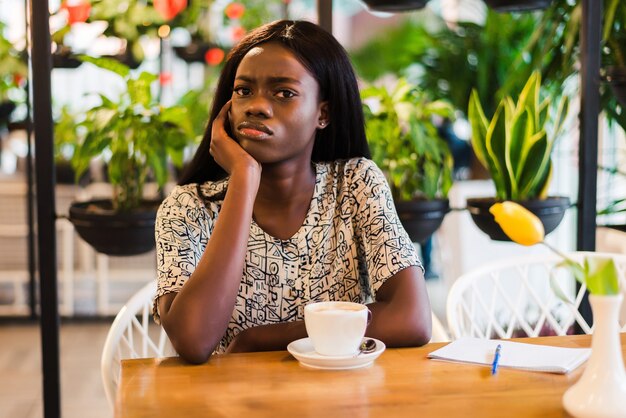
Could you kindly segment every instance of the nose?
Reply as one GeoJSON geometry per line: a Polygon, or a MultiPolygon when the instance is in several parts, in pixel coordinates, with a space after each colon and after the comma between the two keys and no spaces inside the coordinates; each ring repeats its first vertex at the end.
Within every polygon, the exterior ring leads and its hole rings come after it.
{"type": "Polygon", "coordinates": [[[258,94],[248,99],[245,110],[247,116],[253,116],[265,118],[270,118],[273,114],[272,106],[271,105],[271,101],[263,95],[258,94]]]}

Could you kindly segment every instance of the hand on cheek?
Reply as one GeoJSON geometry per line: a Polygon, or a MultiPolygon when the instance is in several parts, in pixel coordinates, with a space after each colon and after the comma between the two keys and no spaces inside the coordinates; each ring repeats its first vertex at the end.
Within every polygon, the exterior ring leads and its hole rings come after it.
{"type": "Polygon", "coordinates": [[[231,106],[231,101],[228,101],[223,107],[218,115],[212,124],[210,153],[218,164],[229,174],[231,174],[240,167],[253,168],[258,168],[260,173],[260,164],[238,144],[235,139],[229,136],[226,130],[226,124],[230,123],[229,118],[229,113],[231,106]]]}

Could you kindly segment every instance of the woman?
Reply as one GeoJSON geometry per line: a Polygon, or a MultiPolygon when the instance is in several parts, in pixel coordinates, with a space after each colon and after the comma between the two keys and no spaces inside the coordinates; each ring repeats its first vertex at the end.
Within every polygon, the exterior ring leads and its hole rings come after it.
{"type": "Polygon", "coordinates": [[[373,316],[366,335],[385,341],[388,346],[409,346],[425,344],[431,337],[430,308],[420,263],[413,246],[397,217],[389,189],[381,172],[370,160],[356,78],[344,48],[317,25],[302,21],[276,21],[251,32],[231,52],[220,77],[207,130],[199,148],[180,184],[160,206],[156,227],[158,284],[154,318],[161,323],[180,356],[193,363],[205,362],[213,352],[282,350],[292,341],[307,336],[303,320],[303,306],[311,301],[349,300],[368,304],[373,316]]]}

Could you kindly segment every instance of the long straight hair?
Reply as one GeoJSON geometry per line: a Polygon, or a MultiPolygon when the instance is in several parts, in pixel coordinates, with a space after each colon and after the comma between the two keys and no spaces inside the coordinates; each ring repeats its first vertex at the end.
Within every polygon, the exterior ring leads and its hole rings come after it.
{"type": "Polygon", "coordinates": [[[328,101],[330,123],[325,129],[317,130],[312,155],[312,161],[321,162],[358,157],[371,157],[365,134],[363,111],[356,78],[354,71],[346,51],[333,36],[314,23],[303,21],[279,20],[259,27],[243,38],[231,51],[221,72],[213,102],[209,121],[202,140],[192,160],[180,179],[179,184],[200,183],[210,180],[214,181],[224,178],[227,174],[215,161],[209,153],[212,123],[226,102],[231,99],[233,87],[237,69],[244,56],[253,48],[260,44],[271,42],[276,42],[291,51],[301,64],[306,68],[319,84],[321,101],[328,101]]]}

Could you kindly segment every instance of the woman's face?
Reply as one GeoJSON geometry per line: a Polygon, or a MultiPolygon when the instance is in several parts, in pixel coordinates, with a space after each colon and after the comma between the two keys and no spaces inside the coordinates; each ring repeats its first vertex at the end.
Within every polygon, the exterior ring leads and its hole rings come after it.
{"type": "Polygon", "coordinates": [[[276,43],[265,43],[257,46],[249,51],[242,60],[237,70],[232,95],[232,104],[229,117],[233,135],[243,148],[261,163],[275,163],[303,158],[310,160],[316,129],[324,127],[327,123],[327,103],[319,101],[319,85],[315,79],[295,57],[289,50],[276,43]]]}

